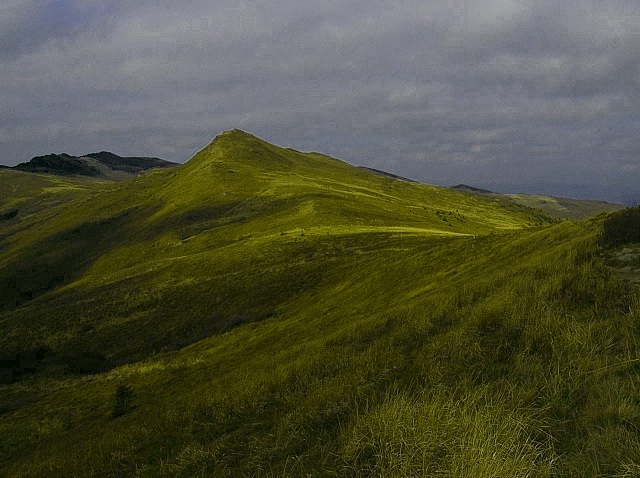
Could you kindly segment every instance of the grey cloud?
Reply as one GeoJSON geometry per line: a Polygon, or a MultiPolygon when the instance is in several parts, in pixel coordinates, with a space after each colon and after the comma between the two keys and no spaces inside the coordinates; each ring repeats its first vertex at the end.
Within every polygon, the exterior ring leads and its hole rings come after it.
{"type": "Polygon", "coordinates": [[[270,1],[175,2],[142,0],[137,2],[53,1],[43,3],[26,0],[12,2],[0,25],[3,73],[0,77],[0,162],[15,163],[46,152],[110,149],[123,154],[152,154],[183,162],[223,129],[241,127],[280,144],[306,150],[320,150],[355,163],[390,169],[395,173],[445,185],[456,182],[521,184],[524,177],[556,184],[605,182],[610,185],[640,183],[637,161],[640,140],[635,139],[639,123],[640,5],[623,0],[574,2],[500,0],[439,2],[326,1],[313,6],[288,0],[270,1]],[[24,33],[16,25],[41,24],[42,30],[24,33]],[[62,3],[68,11],[56,14],[62,3]]]}
{"type": "Polygon", "coordinates": [[[13,0],[3,6],[0,18],[0,57],[4,60],[11,59],[32,51],[50,39],[67,35],[68,30],[63,19],[51,21],[43,10],[43,3],[36,0],[22,1],[13,0]]]}
{"type": "Polygon", "coordinates": [[[109,22],[109,15],[114,14],[118,9],[117,3],[113,0],[98,1],[94,0],[79,1],[65,0],[6,0],[0,8],[0,59],[4,61],[10,61],[33,52],[49,42],[74,39],[79,33],[89,29],[103,29],[109,22]]]}

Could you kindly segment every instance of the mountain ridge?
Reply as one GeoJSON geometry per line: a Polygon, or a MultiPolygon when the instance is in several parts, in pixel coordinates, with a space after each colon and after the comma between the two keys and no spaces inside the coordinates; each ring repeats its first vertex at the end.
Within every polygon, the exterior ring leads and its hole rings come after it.
{"type": "Polygon", "coordinates": [[[107,151],[103,151],[96,153],[91,153],[80,156],[73,156],[66,153],[57,154],[53,153],[34,157],[28,162],[21,163],[11,168],[7,168],[26,172],[52,174],[66,176],[100,177],[114,179],[125,179],[136,175],[144,171],[155,168],[176,167],[180,164],[153,157],[123,157],[107,151]]]}
{"type": "MultiPolygon", "coordinates": [[[[156,168],[186,167],[181,169],[196,169],[196,163],[216,160],[211,152],[219,148],[223,155],[233,150],[240,143],[253,143],[254,153],[261,148],[272,151],[278,147],[267,142],[248,132],[235,128],[222,132],[214,137],[209,144],[184,164],[171,162],[160,158],[142,156],[122,157],[111,152],[105,151],[76,156],[65,153],[36,156],[29,161],[12,167],[0,165],[0,169],[69,176],[80,176],[118,180],[129,179],[142,172],[156,168]],[[206,161],[202,156],[208,156],[206,161]]],[[[623,208],[622,204],[599,200],[577,199],[540,194],[504,194],[464,184],[449,187],[454,190],[478,194],[498,196],[509,199],[518,204],[533,207],[553,216],[561,218],[581,219],[604,212],[611,212],[623,208]]],[[[359,165],[359,169],[393,179],[422,184],[428,184],[381,170],[359,165]]],[[[279,148],[284,151],[331,160],[350,166],[352,165],[339,159],[315,152],[301,152],[291,148],[279,148]]],[[[279,153],[279,161],[272,165],[281,169],[289,164],[279,153]]],[[[241,155],[248,152],[245,146],[245,152],[235,153],[241,155]]]]}
{"type": "MultiPolygon", "coordinates": [[[[331,242],[351,236],[379,236],[440,238],[467,237],[494,232],[516,231],[551,221],[532,209],[490,199],[473,197],[444,188],[403,181],[366,171],[318,153],[303,153],[275,146],[246,133],[231,131],[218,136],[192,159],[178,168],[161,169],[131,181],[95,186],[77,183],[54,188],[45,181],[31,197],[3,210],[6,247],[12,249],[12,256],[6,256],[1,283],[13,285],[0,294],[5,309],[55,297],[56,291],[70,287],[82,290],[83,283],[112,283],[115,288],[128,274],[145,276],[151,264],[165,264],[170,268],[189,262],[200,254],[211,255],[222,245],[239,250],[252,244],[290,243],[291,238],[331,242]],[[35,219],[27,229],[20,221],[31,216],[35,219]],[[70,199],[53,204],[49,198],[61,198],[63,193],[70,199]]],[[[247,313],[245,320],[254,320],[247,313]]]]}
{"type": "Polygon", "coordinates": [[[550,216],[562,219],[567,219],[580,220],[595,216],[602,213],[611,213],[625,208],[625,205],[601,200],[578,199],[540,194],[520,193],[498,193],[484,189],[464,184],[461,184],[451,187],[451,189],[484,196],[489,197],[498,197],[512,201],[517,204],[535,208],[550,216]]]}

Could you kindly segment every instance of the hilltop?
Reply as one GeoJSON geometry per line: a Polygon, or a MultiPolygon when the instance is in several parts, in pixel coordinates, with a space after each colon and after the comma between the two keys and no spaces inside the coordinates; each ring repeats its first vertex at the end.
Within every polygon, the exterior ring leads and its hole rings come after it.
{"type": "Polygon", "coordinates": [[[636,240],[607,215],[580,222],[558,220],[512,200],[415,183],[359,168],[325,155],[276,146],[243,131],[224,131],[183,166],[159,169],[119,182],[76,176],[58,176],[0,169],[0,435],[0,469],[9,476],[457,476],[630,476],[640,469],[640,381],[637,377],[639,292],[607,269],[602,254],[636,240]]]}

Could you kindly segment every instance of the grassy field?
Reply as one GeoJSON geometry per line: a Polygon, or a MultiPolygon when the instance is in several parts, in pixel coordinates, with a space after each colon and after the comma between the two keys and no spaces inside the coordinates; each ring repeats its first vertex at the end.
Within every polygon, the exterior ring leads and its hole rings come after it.
{"type": "Polygon", "coordinates": [[[0,476],[433,476],[504,477],[523,476],[636,476],[640,471],[640,367],[638,356],[640,293],[606,266],[602,232],[608,222],[605,216],[578,223],[553,220],[534,209],[501,200],[403,181],[363,171],[322,155],[279,148],[240,131],[224,132],[183,167],[148,173],[132,181],[109,183],[0,171],[0,285],[1,358],[20,357],[31,366],[0,387],[0,476]]]}

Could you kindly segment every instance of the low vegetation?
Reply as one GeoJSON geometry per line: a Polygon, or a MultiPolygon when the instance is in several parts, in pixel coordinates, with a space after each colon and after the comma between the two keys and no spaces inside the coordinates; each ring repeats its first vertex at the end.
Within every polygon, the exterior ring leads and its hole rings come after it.
{"type": "Polygon", "coordinates": [[[411,183],[356,169],[325,156],[277,148],[240,131],[224,133],[182,168],[148,173],[137,180],[115,184],[65,182],[65,200],[45,206],[47,178],[18,176],[17,190],[39,192],[9,200],[21,212],[4,221],[0,241],[0,283],[39,284],[27,297],[4,288],[0,345],[8,363],[25,350],[43,350],[30,371],[0,384],[0,470],[8,476],[449,476],[461,477],[636,476],[640,470],[640,433],[639,290],[609,269],[603,259],[612,246],[603,241],[613,216],[602,216],[578,223],[554,221],[533,209],[507,201],[411,183]],[[94,366],[81,370],[69,366],[72,357],[94,366]]]}
{"type": "Polygon", "coordinates": [[[606,246],[618,246],[622,244],[636,243],[640,243],[640,207],[633,207],[618,212],[607,217],[603,222],[603,232],[601,242],[606,246]]]}

